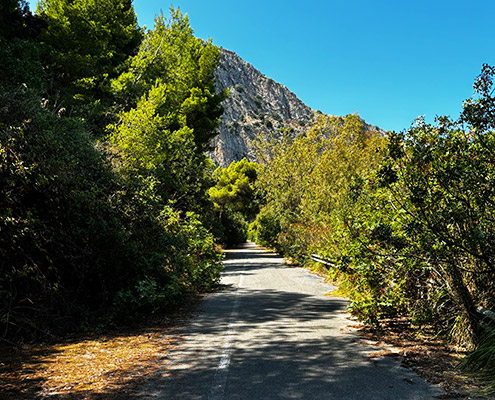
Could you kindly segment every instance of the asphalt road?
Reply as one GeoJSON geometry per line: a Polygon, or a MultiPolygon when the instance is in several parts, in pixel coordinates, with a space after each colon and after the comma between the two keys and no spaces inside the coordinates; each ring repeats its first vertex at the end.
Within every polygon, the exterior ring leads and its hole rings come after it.
{"type": "Polygon", "coordinates": [[[347,300],[323,295],[334,288],[305,270],[284,265],[284,260],[275,254],[267,253],[251,244],[243,248],[227,251],[222,283],[224,289],[206,297],[197,315],[186,322],[182,330],[183,344],[168,355],[159,374],[141,389],[139,399],[208,399],[212,400],[233,399],[323,399],[418,400],[433,399],[444,392],[438,387],[426,383],[413,372],[400,366],[401,357],[369,357],[385,348],[363,342],[362,338],[355,334],[345,309],[347,300]]]}

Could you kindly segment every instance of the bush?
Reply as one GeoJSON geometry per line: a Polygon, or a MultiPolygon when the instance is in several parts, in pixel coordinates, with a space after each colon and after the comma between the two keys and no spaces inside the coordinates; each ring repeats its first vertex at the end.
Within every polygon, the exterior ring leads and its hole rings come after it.
{"type": "Polygon", "coordinates": [[[45,110],[39,110],[29,121],[17,127],[4,128],[0,130],[0,198],[1,219],[0,251],[3,261],[3,269],[0,281],[2,292],[2,321],[8,336],[24,335],[29,337],[40,330],[48,330],[47,323],[58,315],[74,315],[85,309],[96,311],[111,299],[111,294],[120,283],[121,270],[126,264],[122,245],[125,235],[118,213],[110,200],[117,181],[100,154],[92,145],[80,122],[70,119],[61,118],[45,110]]]}
{"type": "Polygon", "coordinates": [[[221,223],[223,227],[223,237],[220,238],[222,242],[229,246],[246,242],[248,235],[248,225],[242,213],[228,209],[226,209],[224,213],[222,213],[221,219],[221,223]]]}
{"type": "Polygon", "coordinates": [[[266,210],[265,210],[260,213],[255,221],[251,224],[249,228],[251,235],[255,242],[261,245],[273,248],[279,248],[278,236],[281,232],[280,222],[275,216],[266,210]]]}

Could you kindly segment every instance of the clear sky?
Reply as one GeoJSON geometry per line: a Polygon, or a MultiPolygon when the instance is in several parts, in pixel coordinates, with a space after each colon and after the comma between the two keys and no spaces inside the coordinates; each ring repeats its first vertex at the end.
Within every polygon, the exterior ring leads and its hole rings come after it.
{"type": "Polygon", "coordinates": [[[458,116],[461,109],[462,101],[472,95],[472,84],[484,63],[495,64],[495,0],[308,0],[304,1],[286,0],[176,0],[172,3],[154,0],[133,0],[140,25],[153,26],[154,15],[162,10],[166,16],[171,4],[187,13],[196,36],[205,39],[212,38],[214,44],[234,51],[267,76],[285,85],[310,107],[328,114],[345,115],[357,111],[367,122],[388,130],[402,130],[408,128],[417,116],[424,115],[430,123],[436,115],[458,116]]]}

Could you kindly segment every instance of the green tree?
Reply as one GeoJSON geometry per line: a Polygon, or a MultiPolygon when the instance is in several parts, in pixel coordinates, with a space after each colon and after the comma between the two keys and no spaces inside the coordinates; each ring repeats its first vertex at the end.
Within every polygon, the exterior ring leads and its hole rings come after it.
{"type": "Polygon", "coordinates": [[[396,135],[391,142],[389,149],[390,158],[383,170],[384,178],[388,183],[397,207],[404,210],[401,220],[411,244],[408,248],[412,255],[423,258],[423,264],[445,278],[445,286],[454,303],[451,314],[457,315],[461,310],[474,337],[479,334],[479,317],[475,308],[480,304],[493,306],[492,282],[495,277],[495,254],[492,247],[495,236],[495,227],[492,220],[492,210],[495,193],[491,181],[494,177],[493,160],[495,137],[491,131],[479,131],[477,126],[472,126],[473,130],[467,132],[442,118],[437,127],[420,122],[417,127],[409,130],[407,136],[396,135]]]}
{"type": "MultiPolygon", "coordinates": [[[[460,120],[452,121],[446,117],[438,117],[436,124],[427,124],[421,119],[405,133],[389,135],[385,156],[378,173],[356,188],[356,197],[364,206],[362,213],[355,213],[348,225],[352,231],[353,266],[367,264],[370,272],[375,266],[382,266],[392,278],[387,280],[384,274],[379,275],[381,291],[394,289],[406,307],[402,311],[418,323],[435,323],[438,329],[448,330],[454,340],[465,343],[478,341],[482,332],[481,315],[476,311],[479,305],[489,308],[494,306],[493,282],[495,277],[493,244],[495,233],[493,222],[494,174],[493,156],[495,143],[493,131],[494,100],[491,95],[493,69],[485,66],[482,73],[475,83],[476,96],[466,101],[460,120]]],[[[378,296],[373,296],[375,307],[378,296]]]]}
{"type": "MultiPolygon", "coordinates": [[[[56,333],[110,320],[117,322],[141,312],[162,310],[188,292],[212,289],[218,280],[221,267],[221,258],[212,235],[199,220],[198,214],[208,212],[213,207],[206,196],[212,165],[197,147],[193,129],[184,122],[193,108],[192,100],[176,110],[165,105],[163,85],[151,85],[136,103],[139,108],[117,103],[116,108],[129,111],[120,115],[131,126],[119,127],[121,135],[145,141],[136,145],[123,140],[108,153],[104,142],[96,142],[91,130],[96,126],[86,122],[94,117],[92,110],[72,104],[77,112],[64,112],[57,97],[45,97],[51,84],[51,94],[79,93],[77,77],[71,74],[71,79],[47,82],[54,69],[44,70],[37,33],[39,19],[32,19],[22,3],[7,3],[7,9],[21,20],[7,19],[11,26],[0,28],[0,65],[5,73],[0,76],[0,305],[0,331],[4,340],[31,340],[52,332],[56,333]],[[163,146],[164,155],[152,148],[157,143],[163,146]],[[190,211],[188,201],[196,207],[198,215],[190,211]],[[159,123],[169,127],[160,132],[159,123]],[[132,126],[132,117],[141,124],[132,126]],[[174,208],[168,201],[176,199],[174,208]],[[181,194],[187,198],[181,202],[181,194]]],[[[63,17],[90,2],[49,3],[62,6],[58,15],[70,29],[71,23],[63,17]]],[[[104,79],[84,92],[90,96],[82,103],[105,102],[106,94],[99,90],[104,79]]],[[[106,69],[87,60],[87,76],[98,77],[106,69]]],[[[197,92],[194,87],[168,93],[172,97],[184,93],[179,105],[197,92]]],[[[43,33],[46,46],[56,34],[51,24],[43,33]]],[[[198,68],[182,69],[182,76],[201,74],[198,68]]],[[[72,57],[61,50],[61,59],[68,60],[72,57]]],[[[112,36],[107,48],[113,48],[116,37],[112,36]]],[[[107,16],[113,18],[115,11],[109,7],[107,16]]],[[[89,10],[81,10],[76,19],[89,10]]],[[[184,81],[176,80],[176,88],[184,81]]]]}
{"type": "Polygon", "coordinates": [[[323,245],[328,238],[327,233],[331,232],[334,244],[341,243],[342,237],[336,234],[342,230],[344,216],[349,204],[346,196],[354,179],[366,173],[377,161],[376,150],[381,140],[377,133],[365,132],[363,124],[359,117],[351,115],[343,118],[320,115],[314,125],[306,135],[291,139],[287,137],[281,142],[275,143],[267,142],[262,147],[262,153],[271,154],[273,158],[260,169],[259,188],[263,193],[266,204],[260,215],[274,227],[268,232],[275,232],[278,225],[281,231],[272,244],[287,254],[301,261],[305,259],[311,251],[321,251],[330,244],[323,245]]]}
{"type": "Polygon", "coordinates": [[[256,216],[259,210],[259,200],[256,194],[255,184],[257,179],[257,163],[248,162],[245,158],[238,162],[234,162],[227,168],[217,168],[212,176],[216,184],[209,189],[209,194],[217,212],[219,220],[223,228],[222,240],[228,244],[233,244],[244,242],[247,237],[248,222],[252,222],[256,216]]]}
{"type": "Polygon", "coordinates": [[[224,111],[220,104],[226,96],[226,92],[216,93],[213,76],[214,71],[219,60],[220,50],[209,42],[204,42],[194,37],[192,28],[190,28],[187,13],[184,17],[180,10],[171,8],[168,22],[162,14],[156,18],[154,29],[147,33],[137,55],[130,60],[128,69],[112,82],[113,89],[120,100],[130,108],[135,107],[137,103],[153,86],[163,86],[165,93],[160,109],[164,114],[174,110],[169,119],[170,128],[177,129],[185,125],[193,130],[196,149],[199,153],[210,148],[211,139],[217,134],[218,119],[224,111]]]}
{"type": "Polygon", "coordinates": [[[47,27],[39,37],[43,50],[44,60],[50,79],[49,94],[62,107],[71,109],[95,125],[101,131],[109,120],[107,108],[112,105],[110,82],[122,72],[128,57],[134,54],[142,39],[142,32],[137,23],[137,18],[130,0],[41,0],[38,4],[37,13],[47,21],[47,27]]]}
{"type": "Polygon", "coordinates": [[[26,0],[4,0],[0,5],[0,37],[7,39],[19,38],[24,39],[33,39],[44,25],[40,18],[32,15],[26,0]]]}
{"type": "Polygon", "coordinates": [[[40,58],[39,47],[35,39],[43,27],[43,21],[30,13],[28,5],[24,1],[12,0],[7,0],[0,5],[0,69],[3,73],[0,77],[0,106],[2,110],[2,122],[8,124],[21,118],[21,114],[25,117],[24,109],[28,103],[32,104],[31,99],[33,95],[37,95],[46,88],[46,78],[40,58]],[[15,102],[11,100],[15,97],[15,102]]]}
{"type": "Polygon", "coordinates": [[[258,211],[258,204],[255,193],[255,185],[257,178],[257,163],[249,162],[244,158],[240,161],[231,163],[229,167],[225,168],[218,167],[215,171],[213,177],[216,182],[215,186],[211,187],[209,191],[210,197],[221,214],[226,207],[242,213],[246,220],[253,220],[258,211]]]}
{"type": "Polygon", "coordinates": [[[212,165],[203,152],[210,146],[210,141],[217,133],[218,120],[223,110],[220,105],[226,93],[215,93],[213,71],[219,59],[219,49],[194,37],[186,16],[182,16],[179,10],[171,9],[170,21],[166,21],[163,15],[157,17],[154,29],[147,33],[136,56],[130,60],[130,68],[112,83],[116,95],[128,108],[120,114],[120,122],[110,126],[110,141],[116,152],[120,169],[129,177],[153,176],[157,181],[156,189],[165,201],[173,200],[180,209],[203,212],[209,202],[207,195],[212,165]]]}

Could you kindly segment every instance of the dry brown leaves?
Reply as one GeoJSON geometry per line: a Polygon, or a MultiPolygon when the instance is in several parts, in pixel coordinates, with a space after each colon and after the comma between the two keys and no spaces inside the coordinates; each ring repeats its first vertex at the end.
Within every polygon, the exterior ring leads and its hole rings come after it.
{"type": "Polygon", "coordinates": [[[1,353],[0,374],[0,398],[16,399],[27,399],[47,396],[60,399],[100,399],[123,398],[145,378],[156,372],[164,363],[160,361],[165,358],[168,351],[175,343],[173,337],[159,330],[149,332],[88,339],[61,344],[39,346],[35,348],[25,348],[14,353],[10,351],[1,353]]]}
{"type": "MultiPolygon", "coordinates": [[[[445,340],[426,333],[419,335],[417,330],[408,327],[407,321],[391,320],[385,322],[382,332],[373,332],[361,326],[360,332],[365,338],[392,345],[400,350],[399,354],[404,357],[403,365],[414,370],[426,380],[434,384],[440,384],[447,392],[444,398],[484,398],[482,393],[484,383],[461,371],[459,367],[460,362],[466,353],[463,349],[449,345],[445,340]]],[[[396,356],[398,353],[385,351],[374,353],[369,356],[396,356]]]]}

